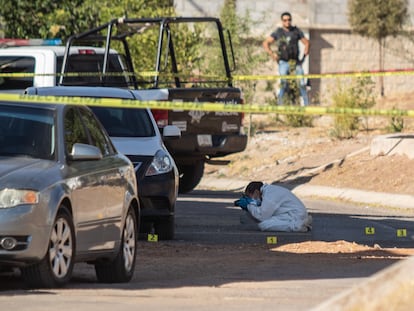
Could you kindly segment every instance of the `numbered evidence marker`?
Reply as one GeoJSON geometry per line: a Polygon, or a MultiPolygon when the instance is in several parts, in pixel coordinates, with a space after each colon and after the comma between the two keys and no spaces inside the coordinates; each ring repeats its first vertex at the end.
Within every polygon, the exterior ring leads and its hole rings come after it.
{"type": "Polygon", "coordinates": [[[406,237],[407,235],[407,230],[405,229],[397,229],[397,237],[406,237]]]}
{"type": "Polygon", "coordinates": [[[365,230],[365,234],[368,235],[374,235],[375,233],[375,228],[373,227],[366,227],[365,230]]]}
{"type": "Polygon", "coordinates": [[[275,236],[268,236],[267,239],[267,244],[277,244],[277,237],[275,236]]]}
{"type": "Polygon", "coordinates": [[[148,241],[151,242],[158,242],[158,235],[156,234],[148,234],[148,241]]]}

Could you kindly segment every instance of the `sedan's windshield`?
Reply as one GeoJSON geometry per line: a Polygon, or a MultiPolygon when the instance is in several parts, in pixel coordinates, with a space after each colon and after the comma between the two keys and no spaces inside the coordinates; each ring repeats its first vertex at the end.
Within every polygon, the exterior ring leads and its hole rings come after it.
{"type": "Polygon", "coordinates": [[[55,147],[54,140],[54,123],[53,112],[47,109],[17,106],[5,105],[0,104],[0,156],[13,156],[22,155],[35,158],[48,159],[53,159],[55,147]]]}

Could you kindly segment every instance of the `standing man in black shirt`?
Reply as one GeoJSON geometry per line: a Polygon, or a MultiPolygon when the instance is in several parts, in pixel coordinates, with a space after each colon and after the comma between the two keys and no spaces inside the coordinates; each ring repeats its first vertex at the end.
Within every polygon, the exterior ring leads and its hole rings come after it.
{"type": "MultiPolygon", "coordinates": [[[[264,40],[263,45],[264,49],[272,58],[274,60],[278,62],[279,74],[283,76],[289,74],[289,62],[295,61],[296,65],[296,74],[299,75],[305,74],[302,67],[302,63],[299,59],[299,40],[304,44],[304,56],[308,56],[309,52],[310,43],[301,30],[295,26],[292,26],[292,18],[290,12],[285,12],[281,14],[282,27],[277,28],[271,35],[264,40]],[[276,42],[278,47],[277,53],[273,52],[270,46],[273,42],[276,42]]],[[[304,106],[308,105],[309,101],[306,89],[305,81],[302,77],[299,84],[300,88],[300,93],[303,99],[304,106]]],[[[278,97],[278,104],[282,105],[287,82],[285,79],[282,79],[280,90],[278,97]]]]}

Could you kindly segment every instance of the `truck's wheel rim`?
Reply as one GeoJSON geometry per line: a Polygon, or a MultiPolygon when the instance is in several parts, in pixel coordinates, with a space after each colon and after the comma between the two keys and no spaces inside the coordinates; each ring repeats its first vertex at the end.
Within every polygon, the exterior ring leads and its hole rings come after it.
{"type": "Polygon", "coordinates": [[[56,222],[53,228],[50,240],[49,253],[49,257],[51,268],[54,274],[58,278],[64,278],[69,271],[70,266],[72,261],[73,247],[72,235],[71,228],[66,220],[60,217],[56,222]]]}

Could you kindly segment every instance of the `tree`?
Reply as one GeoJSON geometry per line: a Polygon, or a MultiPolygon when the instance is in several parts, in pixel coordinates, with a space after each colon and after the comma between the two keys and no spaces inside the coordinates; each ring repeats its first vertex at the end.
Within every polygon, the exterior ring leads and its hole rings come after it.
{"type": "MultiPolygon", "coordinates": [[[[251,38],[251,30],[255,25],[250,16],[248,11],[245,12],[243,16],[237,14],[237,0],[225,0],[220,12],[220,19],[225,29],[229,30],[231,37],[236,60],[236,69],[234,73],[236,75],[251,75],[258,66],[265,61],[262,53],[258,52],[257,41],[251,38]]],[[[244,98],[246,102],[251,103],[254,97],[257,81],[239,81],[239,85],[243,90],[244,98]]]]}
{"type": "Polygon", "coordinates": [[[173,0],[102,0],[98,2],[94,0],[22,0],[16,1],[4,0],[0,0],[0,15],[5,25],[5,36],[19,38],[44,38],[58,37],[64,40],[72,34],[82,32],[107,22],[112,19],[123,16],[136,17],[151,17],[165,15],[170,15],[173,10],[173,0]]]}
{"type": "MultiPolygon", "coordinates": [[[[40,34],[48,33],[48,26],[45,22],[45,17],[52,13],[57,7],[56,1],[50,0],[16,1],[0,0],[0,14],[5,25],[5,30],[4,32],[6,37],[23,38],[41,38],[40,34]]],[[[79,2],[78,0],[73,2],[79,2]]],[[[75,6],[78,3],[74,3],[75,6]]]]}
{"type": "MultiPolygon", "coordinates": [[[[131,18],[150,17],[175,16],[174,0],[102,0],[98,2],[94,0],[22,0],[16,1],[0,0],[0,21],[5,24],[4,35],[10,38],[60,38],[64,42],[70,35],[81,33],[106,23],[113,19],[125,16],[131,18]],[[32,12],[29,14],[22,14],[22,12],[32,12]]],[[[159,33],[157,28],[150,28],[142,34],[128,39],[129,46],[133,55],[140,55],[140,57],[134,57],[134,67],[141,71],[154,71],[154,66],[159,33]]],[[[200,31],[193,31],[184,26],[174,31],[175,39],[175,45],[177,53],[176,57],[182,59],[183,63],[192,58],[196,52],[200,31]]],[[[114,41],[112,47],[117,48],[122,46],[114,41]]]]}
{"type": "MultiPolygon", "coordinates": [[[[231,38],[235,56],[236,65],[234,75],[252,75],[259,66],[264,63],[267,57],[258,48],[259,42],[251,36],[251,31],[260,21],[254,22],[250,16],[249,11],[246,11],[242,16],[237,14],[237,0],[225,0],[220,12],[220,18],[224,28],[228,30],[231,34],[231,38]]],[[[256,92],[257,81],[251,80],[244,81],[237,81],[237,86],[241,88],[243,92],[243,97],[246,103],[250,104],[254,103],[256,92]]],[[[250,137],[252,133],[252,114],[249,114],[248,135],[250,137]]]]}
{"type": "MultiPolygon", "coordinates": [[[[389,36],[397,36],[402,30],[404,24],[408,18],[408,0],[349,0],[348,13],[349,22],[354,32],[365,37],[372,38],[378,42],[379,50],[379,70],[384,71],[384,49],[385,39],[389,36]]],[[[383,78],[381,75],[380,80],[380,84],[381,96],[384,96],[383,78]]]]}

